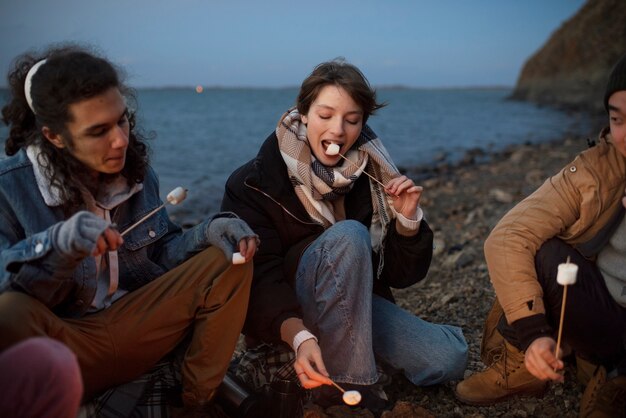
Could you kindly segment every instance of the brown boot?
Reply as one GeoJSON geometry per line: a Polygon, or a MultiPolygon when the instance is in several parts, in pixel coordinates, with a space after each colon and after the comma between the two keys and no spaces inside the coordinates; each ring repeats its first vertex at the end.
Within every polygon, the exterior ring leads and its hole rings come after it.
{"type": "Polygon", "coordinates": [[[501,349],[504,339],[501,334],[497,330],[497,326],[503,314],[503,310],[497,298],[495,298],[491,309],[486,318],[483,330],[483,335],[481,343],[481,360],[486,366],[490,366],[494,360],[494,356],[501,352],[501,349]]]}
{"type": "Polygon", "coordinates": [[[598,366],[593,376],[589,382],[582,396],[579,417],[584,418],[601,418],[626,417],[626,376],[618,376],[607,380],[607,374],[604,367],[598,366]]]}
{"type": "Polygon", "coordinates": [[[472,405],[490,405],[504,400],[515,395],[526,396],[542,396],[547,387],[547,383],[538,379],[528,372],[524,364],[524,353],[520,351],[503,339],[501,352],[493,358],[493,362],[486,370],[476,373],[457,384],[455,391],[456,398],[461,402],[472,405]]]}
{"type": "Polygon", "coordinates": [[[598,368],[598,365],[581,357],[580,355],[576,354],[575,358],[576,360],[576,365],[577,369],[576,376],[579,383],[584,386],[587,386],[590,381],[593,377],[598,368]]]}

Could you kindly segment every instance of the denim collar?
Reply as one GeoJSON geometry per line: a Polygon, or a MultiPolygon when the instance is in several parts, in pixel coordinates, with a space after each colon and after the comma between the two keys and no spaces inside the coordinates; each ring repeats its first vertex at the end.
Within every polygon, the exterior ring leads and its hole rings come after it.
{"type": "MultiPolygon", "coordinates": [[[[105,185],[95,198],[86,190],[84,192],[84,197],[88,206],[98,206],[106,210],[110,210],[128,199],[133,195],[143,189],[143,184],[139,183],[134,183],[130,188],[126,180],[123,176],[119,176],[111,182],[105,185]]],[[[61,196],[58,188],[52,186],[50,179],[46,174],[39,162],[38,158],[41,154],[40,146],[33,144],[27,147],[26,152],[28,157],[32,164],[34,173],[38,188],[46,204],[52,207],[62,205],[64,202],[61,196]]]]}

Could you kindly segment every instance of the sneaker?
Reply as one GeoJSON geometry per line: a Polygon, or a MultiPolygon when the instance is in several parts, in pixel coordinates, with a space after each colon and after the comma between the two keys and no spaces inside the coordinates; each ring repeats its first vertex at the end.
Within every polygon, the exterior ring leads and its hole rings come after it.
{"type": "Polygon", "coordinates": [[[584,418],[601,418],[626,417],[626,376],[621,375],[608,379],[607,378],[606,368],[598,366],[593,376],[589,381],[581,400],[581,404],[579,413],[579,417],[584,418]]]}
{"type": "Polygon", "coordinates": [[[547,383],[536,378],[527,370],[524,364],[524,353],[519,350],[504,339],[499,353],[493,357],[492,363],[486,370],[476,373],[456,385],[455,395],[458,400],[464,403],[477,406],[494,404],[505,400],[513,396],[542,396],[547,387],[547,383]]]}

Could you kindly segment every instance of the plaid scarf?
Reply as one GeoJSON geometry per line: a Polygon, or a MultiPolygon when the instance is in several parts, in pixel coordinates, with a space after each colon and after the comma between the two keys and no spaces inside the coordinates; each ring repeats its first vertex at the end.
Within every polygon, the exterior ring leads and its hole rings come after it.
{"type": "MultiPolygon", "coordinates": [[[[362,172],[366,171],[384,184],[400,174],[382,143],[371,129],[365,125],[352,148],[344,156],[355,164],[351,164],[342,159],[340,164],[334,167],[326,167],[316,159],[309,146],[306,125],[302,123],[298,109],[292,108],[281,117],[276,130],[280,152],[287,166],[289,177],[299,199],[312,219],[328,228],[336,222],[332,201],[349,192],[362,172]]],[[[382,242],[386,234],[389,223],[395,216],[388,197],[378,183],[369,181],[373,207],[373,213],[370,229],[370,235],[373,249],[378,252],[382,250],[382,242]]]]}

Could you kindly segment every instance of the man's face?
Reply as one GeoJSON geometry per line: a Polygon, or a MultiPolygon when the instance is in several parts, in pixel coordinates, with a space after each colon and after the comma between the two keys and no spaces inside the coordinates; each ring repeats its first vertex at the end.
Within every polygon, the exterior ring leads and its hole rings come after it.
{"type": "Polygon", "coordinates": [[[611,133],[616,147],[621,154],[626,158],[626,90],[622,90],[614,93],[609,97],[608,105],[609,111],[609,124],[611,133]]]}
{"type": "Polygon", "coordinates": [[[101,173],[108,174],[115,174],[120,172],[125,164],[126,152],[129,141],[129,124],[126,105],[123,97],[117,88],[112,88],[101,94],[72,104],[68,107],[72,120],[66,124],[67,134],[52,134],[44,132],[49,140],[59,148],[67,148],[71,155],[84,164],[89,171],[96,177],[101,173]]]}

